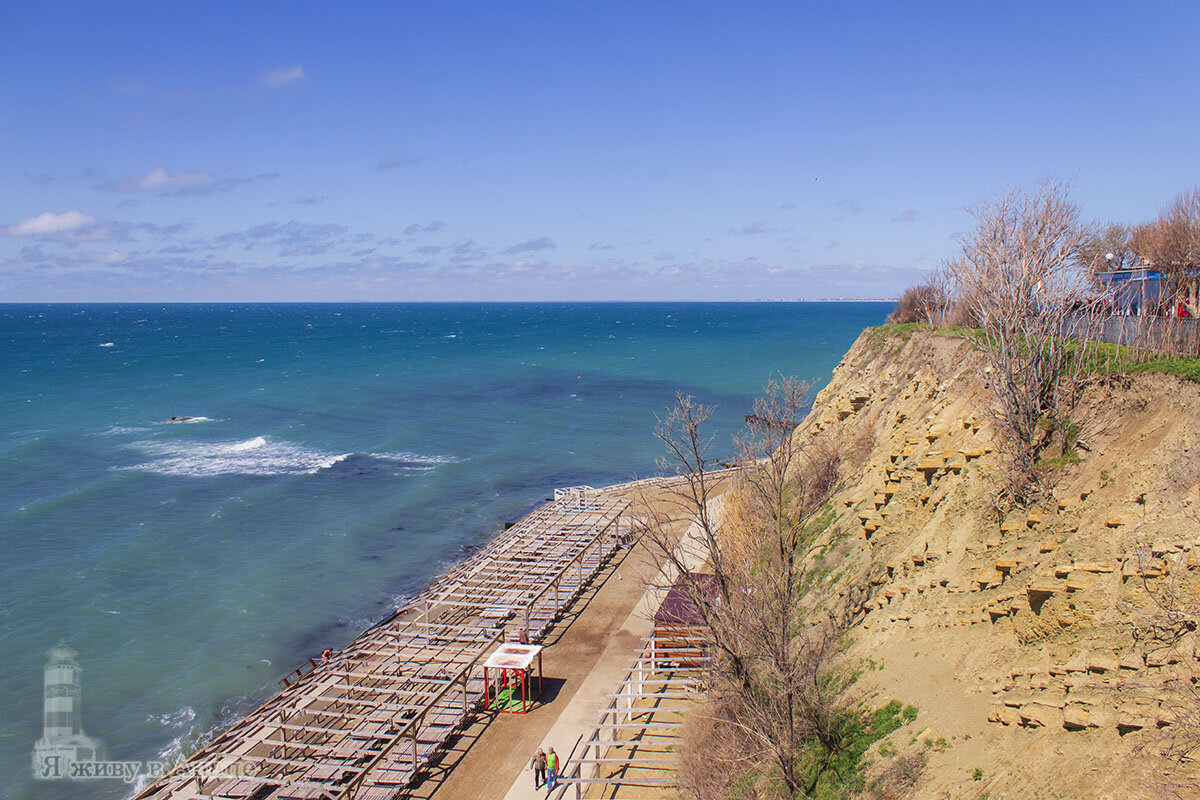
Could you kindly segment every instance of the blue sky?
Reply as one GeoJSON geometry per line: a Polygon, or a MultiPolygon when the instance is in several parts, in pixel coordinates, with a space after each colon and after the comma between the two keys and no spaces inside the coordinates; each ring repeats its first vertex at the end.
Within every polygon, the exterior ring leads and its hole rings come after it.
{"type": "Polygon", "coordinates": [[[1134,222],[1149,218],[1175,193],[1200,183],[1200,5],[1193,3],[436,3],[146,3],[22,3],[7,8],[0,58],[0,300],[681,300],[892,296],[955,250],[955,236],[971,226],[965,207],[1005,188],[1056,175],[1070,180],[1086,217],[1134,222]]]}

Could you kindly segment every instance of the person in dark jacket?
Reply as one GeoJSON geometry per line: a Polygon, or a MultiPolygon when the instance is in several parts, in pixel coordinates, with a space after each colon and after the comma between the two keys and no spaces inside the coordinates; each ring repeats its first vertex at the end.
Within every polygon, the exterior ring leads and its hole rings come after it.
{"type": "Polygon", "coordinates": [[[535,789],[539,789],[546,782],[547,760],[546,754],[539,748],[532,760],[531,765],[534,772],[535,789]]]}

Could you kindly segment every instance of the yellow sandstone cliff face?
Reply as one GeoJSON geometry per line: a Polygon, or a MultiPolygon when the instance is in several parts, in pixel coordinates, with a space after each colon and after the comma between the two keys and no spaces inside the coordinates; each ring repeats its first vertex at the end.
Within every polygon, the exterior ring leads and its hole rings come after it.
{"type": "Polygon", "coordinates": [[[1150,594],[1163,595],[1174,580],[1179,596],[1194,602],[1200,555],[1200,387],[1169,376],[1138,375],[1116,387],[1097,387],[1085,398],[1082,460],[1066,466],[1051,497],[1037,507],[1000,515],[993,503],[997,454],[989,423],[983,363],[965,340],[918,332],[908,338],[867,330],[843,360],[798,435],[835,436],[857,476],[834,500],[842,571],[830,569],[829,584],[872,561],[887,565],[862,623],[853,630],[849,659],[869,666],[857,685],[882,701],[893,698],[919,707],[918,722],[894,734],[888,744],[902,751],[925,747],[928,760],[915,797],[1055,798],[1151,796],[1160,765],[1148,755],[1171,729],[1167,685],[1172,678],[1200,671],[1191,634],[1172,647],[1135,639],[1131,632],[1154,609],[1150,594]]]}

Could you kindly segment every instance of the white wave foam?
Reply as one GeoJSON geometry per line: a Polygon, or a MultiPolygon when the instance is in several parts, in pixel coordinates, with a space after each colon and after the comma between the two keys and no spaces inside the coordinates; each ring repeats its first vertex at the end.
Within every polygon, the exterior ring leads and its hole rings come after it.
{"type": "MultiPolygon", "coordinates": [[[[196,732],[193,724],[197,715],[193,708],[186,706],[174,712],[158,715],[147,715],[147,722],[158,723],[164,728],[179,732],[168,744],[158,751],[157,760],[166,763],[173,763],[184,755],[184,739],[195,739],[196,732]]],[[[132,792],[127,796],[127,800],[136,796],[146,789],[150,782],[149,776],[144,773],[136,776],[131,786],[132,792]]]]}
{"type": "Polygon", "coordinates": [[[330,467],[349,457],[349,453],[338,454],[308,448],[289,442],[272,441],[261,436],[241,441],[201,442],[179,440],[138,442],[133,446],[154,458],[149,461],[123,468],[167,475],[202,477],[235,474],[261,475],[310,474],[330,467]]]}
{"type": "Polygon", "coordinates": [[[126,426],[114,425],[104,431],[99,433],[99,435],[121,435],[139,433],[143,433],[151,429],[146,427],[134,426],[126,426]]]}
{"type": "Polygon", "coordinates": [[[150,715],[147,717],[148,721],[156,722],[166,727],[180,728],[189,726],[195,719],[196,713],[193,708],[186,706],[176,711],[167,714],[155,715],[150,715]]]}
{"type": "Polygon", "coordinates": [[[389,453],[369,453],[370,457],[378,459],[396,462],[408,468],[422,470],[431,470],[442,464],[457,463],[461,460],[448,456],[442,456],[426,455],[409,452],[391,452],[389,453]]]}
{"type": "Polygon", "coordinates": [[[227,452],[232,453],[242,453],[261,448],[267,445],[266,438],[259,436],[251,439],[236,443],[228,446],[227,452]]]}

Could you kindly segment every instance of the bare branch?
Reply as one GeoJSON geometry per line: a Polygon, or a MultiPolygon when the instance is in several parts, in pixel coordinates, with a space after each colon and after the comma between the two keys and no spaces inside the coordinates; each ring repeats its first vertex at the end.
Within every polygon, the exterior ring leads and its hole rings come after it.
{"type": "MultiPolygon", "coordinates": [[[[654,515],[643,541],[678,574],[704,624],[713,665],[707,690],[724,730],[744,744],[743,768],[766,761],[788,797],[807,796],[815,776],[833,767],[843,747],[839,726],[849,705],[844,682],[830,670],[840,639],[859,618],[872,586],[869,573],[833,597],[822,591],[815,600],[814,553],[825,545],[820,516],[839,481],[838,450],[824,441],[796,432],[809,406],[807,382],[776,377],[755,404],[737,443],[741,469],[732,489],[717,498],[703,425],[711,410],[682,394],[656,430],[673,464],[685,476],[665,505],[671,509],[654,515]],[[680,526],[690,519],[692,536],[706,549],[705,575],[701,575],[686,548],[680,546],[680,526]]],[[[696,796],[714,796],[698,784],[691,789],[696,796]]]]}
{"type": "Polygon", "coordinates": [[[1006,459],[1006,489],[1017,502],[1029,502],[1042,490],[1037,469],[1039,457],[1056,436],[1064,448],[1077,421],[1072,418],[1087,371],[1083,366],[1093,334],[1092,325],[1079,323],[1077,315],[1089,308],[1093,285],[1089,272],[1081,265],[1080,254],[1093,234],[1080,222],[1078,208],[1068,200],[1068,186],[1047,181],[1036,195],[1013,190],[973,209],[979,227],[965,238],[960,255],[945,264],[956,303],[965,308],[978,327],[970,336],[988,361],[987,384],[994,398],[992,413],[998,447],[1006,459]]]}

